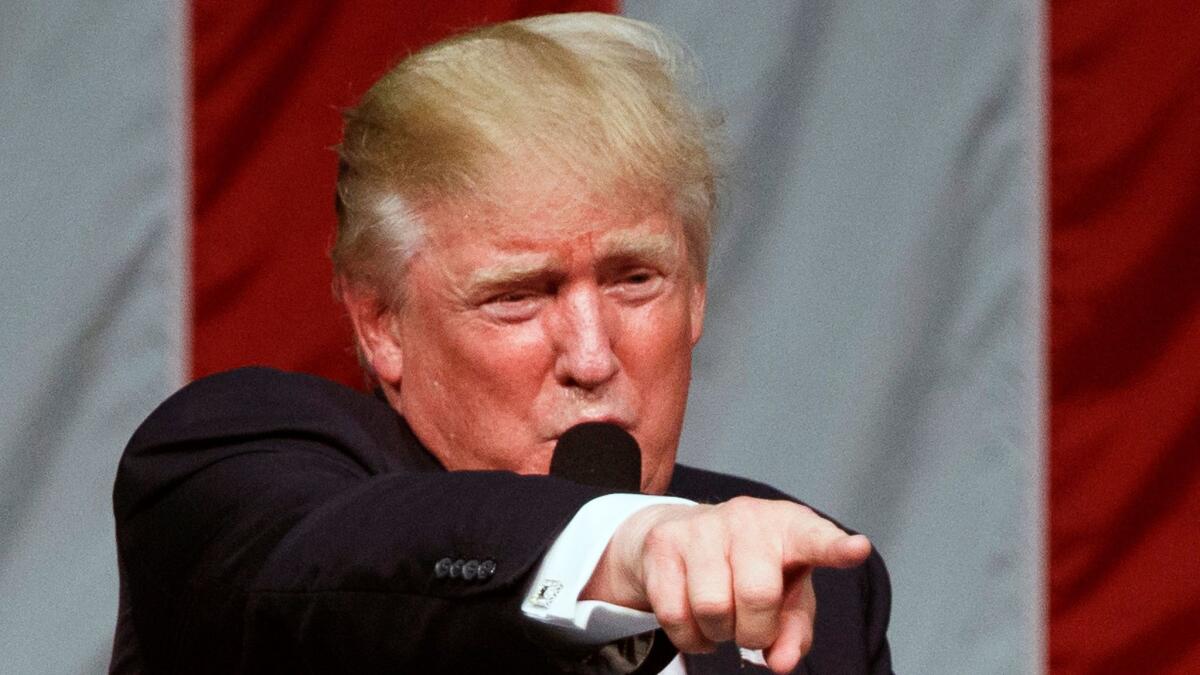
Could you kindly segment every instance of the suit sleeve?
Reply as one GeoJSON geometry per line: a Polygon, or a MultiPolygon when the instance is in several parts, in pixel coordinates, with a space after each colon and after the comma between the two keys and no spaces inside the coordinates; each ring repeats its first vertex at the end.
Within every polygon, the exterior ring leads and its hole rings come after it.
{"type": "MultiPolygon", "coordinates": [[[[353,433],[289,423],[262,425],[263,402],[252,404],[254,424],[244,424],[225,409],[238,403],[212,404],[213,386],[202,386],[161,407],[134,437],[121,462],[114,494],[120,564],[130,614],[146,666],[153,672],[487,672],[500,661],[515,672],[541,672],[588,660],[590,654],[552,653],[528,634],[518,608],[529,573],[561,527],[597,491],[548,477],[526,477],[504,472],[453,472],[418,470],[381,470],[373,459],[343,444],[353,433]],[[486,562],[493,572],[485,578],[436,574],[439,559],[486,562]]],[[[288,410],[295,418],[336,411],[288,410]]]]}
{"type": "Polygon", "coordinates": [[[891,592],[890,579],[884,562],[877,550],[873,550],[871,555],[863,566],[867,581],[865,596],[864,636],[869,673],[873,675],[893,675],[893,670],[887,632],[890,619],[891,605],[891,592]]]}

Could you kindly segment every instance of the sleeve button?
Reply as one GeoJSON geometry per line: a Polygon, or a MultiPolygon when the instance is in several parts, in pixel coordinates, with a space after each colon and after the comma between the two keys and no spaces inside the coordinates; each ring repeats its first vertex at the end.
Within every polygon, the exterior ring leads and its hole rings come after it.
{"type": "Polygon", "coordinates": [[[450,574],[452,562],[450,558],[442,558],[435,565],[435,577],[439,579],[444,579],[450,574]]]}
{"type": "Polygon", "coordinates": [[[476,579],[480,567],[480,563],[478,560],[472,559],[466,562],[462,570],[462,575],[464,579],[470,581],[476,579]]]}
{"type": "Polygon", "coordinates": [[[451,565],[449,569],[450,578],[454,579],[458,579],[462,578],[462,573],[465,561],[461,559],[456,559],[451,565]]]}
{"type": "Polygon", "coordinates": [[[486,580],[493,576],[496,570],[496,563],[490,559],[481,561],[477,574],[477,578],[481,581],[486,580]]]}

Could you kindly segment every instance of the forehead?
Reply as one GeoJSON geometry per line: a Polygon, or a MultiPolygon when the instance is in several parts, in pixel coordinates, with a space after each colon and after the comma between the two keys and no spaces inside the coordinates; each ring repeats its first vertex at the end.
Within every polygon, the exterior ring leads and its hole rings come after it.
{"type": "Polygon", "coordinates": [[[605,195],[589,194],[577,185],[559,182],[539,182],[535,179],[523,184],[506,184],[486,198],[470,198],[433,204],[421,211],[428,246],[442,251],[485,248],[498,252],[544,251],[551,254],[555,249],[577,247],[584,244],[596,254],[631,254],[660,257],[676,255],[684,242],[681,222],[661,201],[641,195],[616,193],[605,195]]]}

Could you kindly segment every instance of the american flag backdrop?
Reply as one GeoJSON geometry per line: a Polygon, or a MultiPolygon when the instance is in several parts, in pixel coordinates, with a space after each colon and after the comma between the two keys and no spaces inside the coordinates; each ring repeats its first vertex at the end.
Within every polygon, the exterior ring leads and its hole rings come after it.
{"type": "Polygon", "coordinates": [[[1110,0],[688,1],[486,0],[455,2],[45,0],[0,5],[0,503],[0,673],[104,672],[118,597],[110,493],[117,458],[131,431],[155,405],[190,378],[253,362],[306,371],[362,387],[344,316],[332,298],[329,258],[340,112],[407,52],[474,24],[558,11],[614,11],[656,23],[681,39],[696,57],[705,97],[725,114],[730,139],[711,273],[706,334],[698,350],[681,461],[769,481],[870,535],[890,565],[894,592],[891,638],[898,673],[1200,673],[1200,39],[1200,8],[1185,0],[1139,3],[1110,0]]]}

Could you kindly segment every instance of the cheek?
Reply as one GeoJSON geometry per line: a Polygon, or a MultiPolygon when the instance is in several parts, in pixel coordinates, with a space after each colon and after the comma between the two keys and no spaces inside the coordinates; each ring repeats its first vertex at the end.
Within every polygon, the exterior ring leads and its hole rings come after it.
{"type": "MultiPolygon", "coordinates": [[[[642,308],[637,312],[627,316],[622,325],[622,333],[620,340],[624,348],[626,368],[634,375],[642,375],[648,378],[679,376],[686,378],[690,371],[691,339],[691,327],[690,316],[685,303],[676,302],[665,306],[642,308]]],[[[658,380],[659,387],[666,384],[658,380]]]]}
{"type": "Polygon", "coordinates": [[[539,399],[549,374],[552,357],[541,332],[535,325],[509,326],[480,331],[468,344],[461,344],[456,355],[460,381],[466,382],[466,387],[450,400],[448,414],[466,418],[468,427],[463,433],[472,436],[484,468],[512,470],[521,473],[543,474],[548,472],[552,447],[541,447],[543,426],[538,423],[539,399]],[[477,424],[476,420],[486,420],[487,424],[477,424]]]}
{"type": "Polygon", "coordinates": [[[504,469],[527,473],[546,473],[550,457],[537,456],[540,449],[531,447],[539,439],[529,417],[544,376],[545,348],[535,333],[505,331],[480,324],[469,325],[450,322],[425,324],[424,335],[437,334],[439,339],[416,344],[421,356],[406,362],[405,379],[401,386],[402,407],[418,435],[448,469],[504,469]]]}
{"type": "Polygon", "coordinates": [[[550,350],[543,330],[533,321],[517,326],[487,327],[483,330],[474,332],[461,345],[460,353],[463,360],[472,363],[481,374],[491,375],[502,381],[520,375],[528,376],[544,370],[550,356],[550,350]]]}
{"type": "Polygon", "coordinates": [[[681,306],[674,311],[643,318],[628,328],[630,338],[626,368],[637,389],[642,405],[642,422],[638,435],[643,451],[643,491],[660,495],[665,491],[671,476],[686,404],[690,377],[692,344],[690,314],[681,306]]]}
{"type": "Polygon", "coordinates": [[[480,412],[493,416],[507,409],[517,411],[528,411],[531,399],[536,393],[552,362],[552,358],[543,332],[535,323],[516,326],[496,326],[479,323],[461,326],[445,333],[442,369],[459,385],[455,404],[483,408],[480,412]]]}

